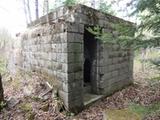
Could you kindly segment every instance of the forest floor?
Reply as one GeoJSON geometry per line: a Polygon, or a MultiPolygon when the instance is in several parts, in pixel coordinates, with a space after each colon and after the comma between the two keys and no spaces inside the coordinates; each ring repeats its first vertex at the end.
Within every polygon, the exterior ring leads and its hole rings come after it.
{"type": "Polygon", "coordinates": [[[110,96],[96,102],[82,111],[82,112],[77,115],[67,112],[63,111],[63,109],[60,110],[58,106],[62,104],[58,99],[53,100],[51,91],[47,88],[45,79],[40,76],[35,74],[29,75],[30,74],[25,75],[21,74],[21,75],[12,76],[8,75],[3,76],[4,91],[5,99],[8,105],[5,108],[5,104],[1,104],[0,107],[4,107],[0,113],[0,120],[71,120],[69,119],[78,120],[102,120],[104,115],[104,111],[115,109],[123,110],[124,109],[130,110],[137,114],[141,118],[145,120],[160,120],[160,78],[159,71],[153,68],[146,67],[145,71],[143,73],[140,69],[134,71],[134,77],[135,81],[134,84],[119,91],[110,96]]]}

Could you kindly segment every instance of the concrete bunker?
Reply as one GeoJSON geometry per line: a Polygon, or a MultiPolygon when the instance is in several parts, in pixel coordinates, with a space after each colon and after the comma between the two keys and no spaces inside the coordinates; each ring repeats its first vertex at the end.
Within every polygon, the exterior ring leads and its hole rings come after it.
{"type": "Polygon", "coordinates": [[[58,8],[54,11],[50,13],[46,16],[42,16],[40,19],[34,21],[28,25],[28,30],[21,35],[21,63],[17,66],[26,71],[34,71],[38,73],[50,76],[51,79],[49,80],[51,84],[55,84],[55,81],[58,81],[58,87],[59,95],[62,99],[67,109],[72,112],[78,112],[83,109],[84,106],[104,96],[109,95],[118,90],[119,90],[133,82],[132,74],[133,72],[133,53],[131,49],[122,49],[117,45],[108,45],[97,40],[93,34],[86,30],[87,27],[91,26],[100,26],[104,32],[114,32],[110,25],[122,22],[126,24],[132,28],[133,24],[127,21],[121,19],[101,12],[83,5],[78,5],[71,8],[65,6],[58,8]]]}

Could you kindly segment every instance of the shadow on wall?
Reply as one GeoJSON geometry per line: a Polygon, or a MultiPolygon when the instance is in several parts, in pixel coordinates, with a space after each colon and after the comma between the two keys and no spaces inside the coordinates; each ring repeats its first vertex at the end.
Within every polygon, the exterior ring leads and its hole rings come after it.
{"type": "Polygon", "coordinates": [[[88,83],[92,82],[93,75],[92,73],[94,68],[93,67],[93,62],[96,58],[96,52],[97,40],[96,40],[94,35],[90,33],[87,29],[85,29],[84,34],[84,83],[88,83]]]}

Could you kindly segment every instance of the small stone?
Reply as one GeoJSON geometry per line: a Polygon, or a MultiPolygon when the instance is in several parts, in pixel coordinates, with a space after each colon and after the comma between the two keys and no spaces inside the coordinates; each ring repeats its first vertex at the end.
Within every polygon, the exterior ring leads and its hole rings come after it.
{"type": "Polygon", "coordinates": [[[7,100],[7,104],[8,108],[12,108],[16,106],[16,105],[21,101],[14,98],[9,98],[9,100],[7,100]]]}
{"type": "Polygon", "coordinates": [[[24,96],[30,96],[31,95],[33,90],[32,86],[24,86],[23,89],[24,96]]]}

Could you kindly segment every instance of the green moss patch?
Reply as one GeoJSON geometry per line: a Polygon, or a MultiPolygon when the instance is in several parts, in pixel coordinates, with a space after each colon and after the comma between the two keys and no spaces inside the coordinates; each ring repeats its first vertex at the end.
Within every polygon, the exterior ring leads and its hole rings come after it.
{"type": "Polygon", "coordinates": [[[21,103],[19,108],[23,111],[26,112],[32,111],[32,104],[30,103],[21,103]]]}
{"type": "Polygon", "coordinates": [[[134,112],[138,114],[142,117],[146,117],[144,116],[155,113],[159,111],[160,111],[160,102],[156,103],[153,104],[148,106],[144,106],[137,104],[133,104],[129,106],[129,109],[134,112]]]}
{"type": "Polygon", "coordinates": [[[104,114],[104,119],[109,120],[141,120],[141,119],[140,115],[128,109],[119,109],[121,110],[115,109],[109,109],[105,111],[104,114]]]}

